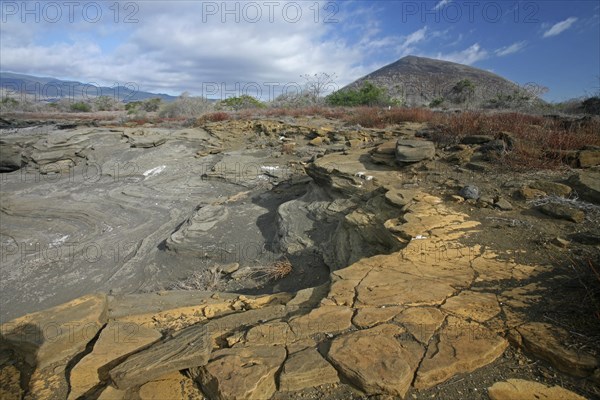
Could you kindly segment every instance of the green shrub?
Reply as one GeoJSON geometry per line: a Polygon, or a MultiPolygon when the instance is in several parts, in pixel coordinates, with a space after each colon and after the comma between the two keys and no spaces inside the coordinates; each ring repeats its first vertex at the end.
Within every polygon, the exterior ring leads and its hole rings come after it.
{"type": "Polygon", "coordinates": [[[232,109],[236,111],[243,109],[265,108],[266,106],[264,103],[249,95],[244,95],[237,97],[231,97],[226,99],[219,102],[219,106],[232,109]]]}
{"type": "Polygon", "coordinates": [[[92,108],[91,107],[90,105],[84,102],[75,102],[77,103],[73,103],[70,107],[71,111],[78,112],[90,112],[92,108]]]}
{"type": "Polygon", "coordinates": [[[436,98],[430,102],[429,107],[432,108],[438,107],[442,105],[444,103],[444,99],[442,98],[436,98]]]}
{"type": "Polygon", "coordinates": [[[365,82],[361,88],[357,90],[350,89],[335,91],[326,98],[327,103],[334,106],[363,106],[386,105],[391,104],[391,101],[385,89],[376,86],[369,82],[365,82]]]}

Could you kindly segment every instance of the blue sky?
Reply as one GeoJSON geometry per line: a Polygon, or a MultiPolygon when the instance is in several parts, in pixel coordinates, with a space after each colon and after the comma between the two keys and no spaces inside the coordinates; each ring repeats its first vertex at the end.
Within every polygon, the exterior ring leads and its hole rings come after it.
{"type": "Polygon", "coordinates": [[[545,99],[555,102],[600,91],[600,1],[461,1],[455,0],[409,1],[130,1],[62,2],[1,0],[0,5],[0,70],[110,85],[134,82],[140,89],[176,95],[184,91],[216,98],[244,94],[260,94],[265,101],[282,90],[293,91],[304,83],[301,74],[335,73],[340,87],[406,55],[416,55],[458,62],[491,71],[522,85],[530,83],[550,88],[545,99]]]}

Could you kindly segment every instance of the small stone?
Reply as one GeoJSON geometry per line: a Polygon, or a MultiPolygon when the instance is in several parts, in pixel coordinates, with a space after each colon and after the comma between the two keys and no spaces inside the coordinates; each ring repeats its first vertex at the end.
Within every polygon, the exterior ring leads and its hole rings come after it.
{"type": "Polygon", "coordinates": [[[462,203],[466,200],[461,196],[455,195],[451,195],[451,200],[457,203],[462,203]]]}
{"type": "Polygon", "coordinates": [[[480,193],[479,188],[473,185],[468,185],[464,187],[459,191],[459,195],[466,199],[472,199],[476,200],[480,197],[480,193]]]}
{"type": "Polygon", "coordinates": [[[563,248],[567,248],[570,244],[570,242],[566,240],[559,237],[557,237],[553,239],[551,243],[559,247],[563,248]]]}
{"type": "Polygon", "coordinates": [[[494,206],[498,208],[503,211],[509,211],[513,209],[513,207],[511,203],[505,199],[501,197],[494,203],[494,206]]]}
{"type": "Polygon", "coordinates": [[[309,144],[313,146],[319,146],[323,144],[323,138],[319,136],[309,141],[309,144]]]}
{"type": "Polygon", "coordinates": [[[245,267],[237,270],[230,275],[232,279],[240,279],[245,277],[251,274],[252,273],[252,269],[249,267],[245,267]]]}
{"type": "Polygon", "coordinates": [[[231,274],[239,270],[240,265],[238,264],[240,263],[234,262],[236,263],[231,263],[226,265],[222,267],[222,271],[227,274],[231,274]]]}

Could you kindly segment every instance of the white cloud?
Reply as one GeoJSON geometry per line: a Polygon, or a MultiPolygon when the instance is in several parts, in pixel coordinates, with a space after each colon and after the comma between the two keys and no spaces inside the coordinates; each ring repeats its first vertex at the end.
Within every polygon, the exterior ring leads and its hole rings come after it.
{"type": "MultiPolygon", "coordinates": [[[[136,16],[140,22],[128,26],[129,31],[123,31],[111,38],[101,37],[95,42],[85,35],[69,35],[80,28],[72,25],[62,27],[40,24],[2,24],[2,34],[12,31],[17,40],[0,42],[3,70],[97,82],[104,84],[135,82],[144,90],[165,92],[177,94],[186,90],[198,95],[205,93],[206,86],[216,84],[229,90],[238,91],[249,83],[276,85],[304,84],[299,75],[323,72],[334,73],[341,79],[336,83],[341,86],[369,72],[369,52],[397,45],[398,37],[375,35],[373,44],[357,45],[335,33],[336,24],[324,24],[323,20],[331,14],[322,8],[317,21],[312,3],[293,3],[302,5],[302,18],[294,22],[294,10],[288,8],[287,14],[283,14],[282,5],[274,9],[274,18],[270,22],[268,10],[263,10],[261,21],[251,23],[242,12],[239,22],[235,21],[235,15],[216,15],[205,18],[201,2],[178,2],[172,6],[166,2],[144,2],[136,16]],[[38,32],[37,39],[28,29],[38,32]],[[224,24],[220,18],[224,16],[228,18],[224,24]],[[51,34],[43,35],[48,30],[51,34]],[[43,37],[52,38],[44,41],[43,37]]],[[[111,21],[83,27],[96,33],[111,27],[111,21]]],[[[332,18],[342,18],[341,12],[332,18]]],[[[263,98],[267,99],[268,93],[264,91],[263,98]]]]}
{"type": "Polygon", "coordinates": [[[516,53],[524,49],[528,42],[524,41],[519,41],[521,42],[516,42],[510,45],[511,46],[506,46],[498,49],[495,51],[496,55],[501,57],[504,56],[511,54],[516,53]]]}
{"type": "Polygon", "coordinates": [[[444,53],[438,53],[434,58],[458,63],[463,64],[470,65],[478,61],[488,58],[489,53],[478,44],[480,43],[476,43],[471,46],[461,51],[443,54],[444,53]]]}
{"type": "Polygon", "coordinates": [[[404,37],[398,47],[398,51],[401,57],[410,54],[415,51],[414,45],[423,41],[426,40],[427,27],[424,27],[404,37]]]}
{"type": "Polygon", "coordinates": [[[450,0],[441,0],[434,8],[434,10],[436,10],[440,9],[445,6],[452,1],[450,0]]]}
{"type": "Polygon", "coordinates": [[[565,20],[557,23],[555,24],[543,34],[544,39],[545,38],[550,37],[558,35],[571,27],[571,26],[579,19],[575,17],[570,17],[565,20]]]}

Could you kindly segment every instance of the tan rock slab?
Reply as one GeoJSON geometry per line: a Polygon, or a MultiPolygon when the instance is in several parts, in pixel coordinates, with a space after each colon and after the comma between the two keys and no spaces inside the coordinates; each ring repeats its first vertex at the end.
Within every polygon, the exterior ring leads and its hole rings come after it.
{"type": "Polygon", "coordinates": [[[459,295],[449,298],[442,307],[445,310],[466,319],[471,319],[480,322],[484,322],[489,320],[499,314],[501,310],[495,294],[469,291],[462,291],[459,295]]]}
{"type": "Polygon", "coordinates": [[[415,341],[402,335],[406,332],[400,327],[389,324],[384,324],[373,328],[345,334],[334,340],[329,351],[328,358],[342,375],[361,389],[370,394],[386,394],[403,397],[409,388],[414,376],[415,371],[424,351],[423,347],[415,341]]]}
{"type": "Polygon", "coordinates": [[[585,400],[585,398],[575,393],[558,386],[549,387],[537,382],[518,379],[509,379],[504,382],[497,382],[488,389],[488,394],[491,400],[513,400],[517,399],[522,400],[585,400]]]}
{"type": "Polygon", "coordinates": [[[29,364],[41,369],[56,362],[67,362],[74,356],[84,350],[88,342],[94,338],[107,319],[107,299],[105,294],[90,294],[52,308],[20,317],[2,325],[1,331],[7,344],[24,357],[29,364]]]}
{"type": "Polygon", "coordinates": [[[75,399],[109,378],[108,371],[130,354],[147,346],[161,338],[161,333],[156,330],[131,323],[110,322],[104,328],[94,346],[92,352],[79,361],[71,371],[70,378],[71,391],[68,399],[75,399]]]}
{"type": "Polygon", "coordinates": [[[245,335],[245,340],[246,344],[259,345],[263,345],[286,344],[295,341],[295,335],[292,331],[288,323],[284,322],[271,322],[258,325],[248,330],[245,335]]]}
{"type": "Polygon", "coordinates": [[[128,392],[129,391],[121,390],[117,389],[111,386],[107,386],[107,387],[103,389],[99,396],[97,400],[125,400],[132,397],[128,392]]]}
{"type": "Polygon", "coordinates": [[[571,375],[582,377],[591,375],[600,365],[598,358],[586,353],[567,348],[564,344],[569,338],[568,332],[561,328],[546,323],[536,322],[532,322],[519,326],[516,330],[520,336],[525,349],[536,356],[549,362],[558,369],[571,375]]]}
{"type": "Polygon", "coordinates": [[[572,188],[564,184],[549,181],[541,180],[537,180],[530,184],[529,187],[539,190],[551,195],[555,195],[564,197],[568,197],[572,192],[572,188]]]}
{"type": "Polygon", "coordinates": [[[0,368],[0,398],[4,400],[21,400],[23,395],[23,391],[20,386],[21,373],[15,366],[11,365],[5,365],[0,368]]]}
{"type": "Polygon", "coordinates": [[[343,306],[321,306],[313,310],[309,314],[294,318],[288,322],[296,338],[299,339],[307,338],[316,334],[334,334],[345,331],[352,326],[351,321],[354,312],[351,308],[343,306]]]}
{"type": "Polygon", "coordinates": [[[199,378],[203,392],[207,394],[209,398],[222,399],[252,399],[261,400],[270,398],[276,391],[275,375],[283,363],[286,357],[286,349],[282,346],[249,346],[218,350],[212,355],[209,363],[200,370],[199,378]]]}
{"type": "Polygon", "coordinates": [[[205,399],[204,395],[196,385],[192,379],[177,372],[175,372],[149,382],[140,387],[138,393],[140,400],[155,400],[176,399],[197,400],[201,400],[205,399]]]}
{"type": "Polygon", "coordinates": [[[455,289],[452,284],[441,279],[436,279],[405,273],[390,269],[376,268],[368,274],[356,288],[357,294],[356,307],[376,306],[427,305],[435,305],[440,304],[448,297],[455,293],[455,289]]]}
{"type": "Polygon", "coordinates": [[[333,384],[339,382],[338,374],[334,367],[323,358],[315,348],[307,348],[289,356],[285,362],[279,380],[279,390],[284,391],[296,391],[311,387],[327,384],[333,384]]]}
{"type": "Polygon", "coordinates": [[[492,362],[502,354],[508,345],[507,341],[481,325],[473,322],[468,322],[449,316],[446,324],[437,335],[438,342],[429,344],[426,354],[419,368],[414,386],[418,389],[427,389],[447,380],[457,374],[471,372],[492,362]]]}
{"type": "Polygon", "coordinates": [[[427,344],[433,335],[439,328],[446,318],[445,314],[436,308],[430,307],[410,307],[397,316],[394,321],[401,323],[407,330],[411,334],[421,343],[425,345],[427,344]]]}
{"type": "Polygon", "coordinates": [[[404,307],[392,306],[388,307],[382,306],[384,307],[369,307],[358,309],[355,316],[352,321],[354,325],[360,328],[368,328],[373,326],[390,320],[404,310],[404,307]]]}

